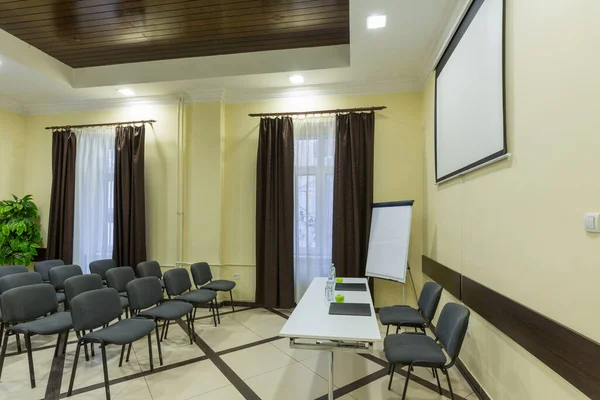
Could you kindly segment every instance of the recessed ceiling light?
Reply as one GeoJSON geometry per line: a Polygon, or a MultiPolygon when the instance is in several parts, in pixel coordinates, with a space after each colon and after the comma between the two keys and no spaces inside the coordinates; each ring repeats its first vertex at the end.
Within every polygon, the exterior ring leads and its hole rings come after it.
{"type": "Polygon", "coordinates": [[[377,29],[382,28],[386,26],[386,15],[372,15],[374,16],[369,16],[367,19],[367,28],[370,29],[377,29]]]}
{"type": "Polygon", "coordinates": [[[135,94],[136,93],[132,90],[127,88],[123,88],[121,89],[117,89],[118,92],[126,96],[134,96],[135,94]]]}
{"type": "Polygon", "coordinates": [[[290,82],[296,84],[300,84],[304,82],[304,77],[301,75],[293,75],[289,77],[290,82]]]}

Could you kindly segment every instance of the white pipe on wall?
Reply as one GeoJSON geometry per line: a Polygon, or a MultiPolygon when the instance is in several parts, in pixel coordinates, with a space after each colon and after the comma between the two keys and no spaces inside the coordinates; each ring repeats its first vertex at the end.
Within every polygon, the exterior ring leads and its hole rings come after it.
{"type": "Polygon", "coordinates": [[[184,226],[184,173],[185,151],[184,111],[185,103],[184,97],[179,97],[177,109],[178,117],[177,148],[177,224],[176,247],[176,260],[183,260],[183,244],[184,226]]]}

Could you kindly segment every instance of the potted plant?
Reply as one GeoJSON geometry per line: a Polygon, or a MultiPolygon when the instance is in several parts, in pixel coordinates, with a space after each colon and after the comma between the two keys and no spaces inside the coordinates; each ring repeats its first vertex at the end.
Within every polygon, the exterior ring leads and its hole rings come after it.
{"type": "Polygon", "coordinates": [[[40,228],[38,222],[38,208],[32,200],[32,195],[27,195],[20,199],[13,194],[13,200],[8,200],[0,201],[0,265],[23,265],[28,266],[36,255],[41,241],[40,228]]]}

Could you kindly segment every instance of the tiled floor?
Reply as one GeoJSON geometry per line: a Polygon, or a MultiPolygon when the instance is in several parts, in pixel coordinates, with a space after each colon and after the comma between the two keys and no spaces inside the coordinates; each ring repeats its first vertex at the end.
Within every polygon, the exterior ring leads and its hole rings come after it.
{"type": "MultiPolygon", "coordinates": [[[[207,311],[198,310],[195,326],[198,339],[192,346],[184,329],[185,324],[171,324],[168,336],[162,343],[164,366],[159,368],[156,342],[153,349],[154,372],[149,372],[149,357],[146,339],[134,344],[129,362],[118,368],[120,346],[108,346],[107,351],[111,395],[113,400],[207,400],[270,399],[301,400],[326,399],[328,360],[325,352],[289,349],[288,340],[276,337],[290,312],[285,310],[275,311],[259,308],[240,308],[237,312],[221,315],[221,325],[215,328],[207,311]]],[[[0,384],[0,399],[14,400],[54,398],[66,396],[76,348],[72,336],[65,357],[53,358],[55,337],[36,337],[33,341],[37,388],[30,388],[26,353],[16,354],[15,340],[11,338],[0,384]]],[[[389,378],[381,344],[378,344],[373,355],[364,356],[350,353],[336,353],[334,384],[340,400],[364,399],[383,400],[400,399],[405,379],[400,373],[395,374],[391,391],[387,390],[389,378]]],[[[94,357],[87,363],[82,354],[78,365],[73,399],[105,399],[100,352],[98,348],[94,357]]],[[[436,381],[429,369],[416,368],[409,384],[407,399],[444,399],[449,396],[438,395],[436,381]]],[[[456,399],[475,398],[469,386],[455,367],[449,372],[456,399]]],[[[447,388],[445,377],[441,376],[443,388],[447,388]]]]}

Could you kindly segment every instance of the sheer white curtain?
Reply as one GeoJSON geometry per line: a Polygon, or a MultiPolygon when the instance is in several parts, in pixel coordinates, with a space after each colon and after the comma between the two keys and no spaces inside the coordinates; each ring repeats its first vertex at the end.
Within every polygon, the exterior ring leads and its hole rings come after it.
{"type": "Polygon", "coordinates": [[[94,129],[76,130],[77,140],[77,147],[75,177],[75,198],[73,262],[81,266],[84,273],[89,273],[89,263],[96,260],[112,258],[113,246],[114,181],[115,159],[115,127],[99,127],[94,129]]]}
{"type": "Polygon", "coordinates": [[[299,302],[301,298],[314,278],[328,275],[332,253],[333,184],[336,116],[312,117],[300,119],[294,119],[294,150],[295,154],[294,163],[294,257],[295,279],[295,301],[299,302]]]}

